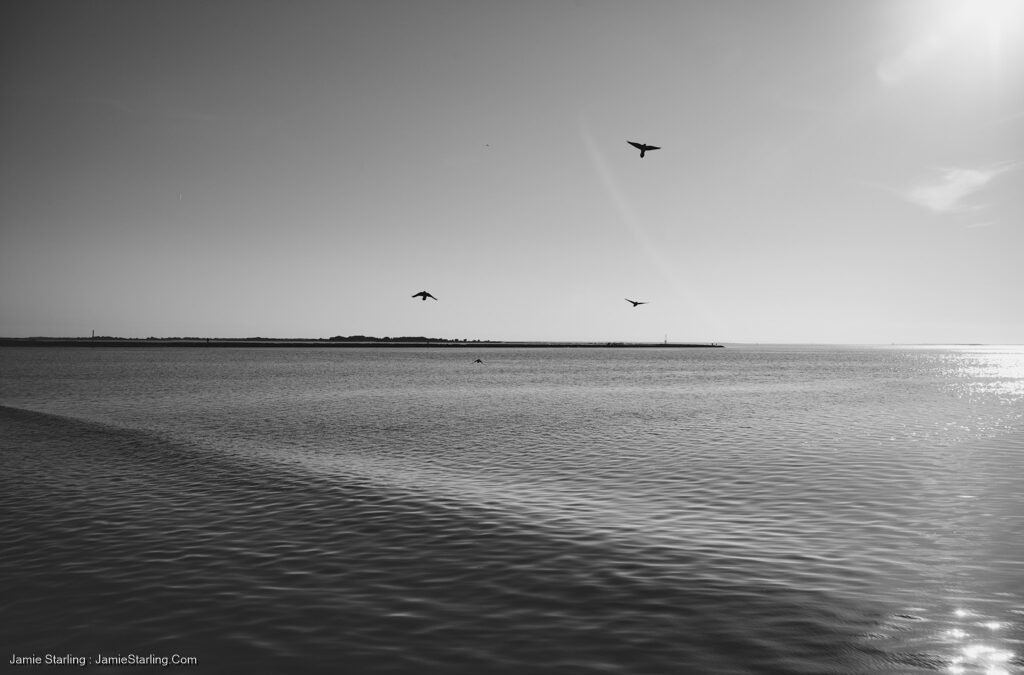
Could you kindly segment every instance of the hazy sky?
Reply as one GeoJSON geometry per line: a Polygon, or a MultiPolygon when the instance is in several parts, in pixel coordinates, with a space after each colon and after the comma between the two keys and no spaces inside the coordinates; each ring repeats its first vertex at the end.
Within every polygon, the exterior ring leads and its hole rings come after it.
{"type": "Polygon", "coordinates": [[[490,339],[891,343],[1024,341],[1024,0],[658,2],[373,0],[358,1],[5,0],[0,9],[0,335],[224,336],[323,337],[352,334],[490,339]],[[642,159],[627,139],[663,146],[642,159]],[[439,302],[409,297],[430,290],[439,302]],[[624,297],[651,302],[632,309],[624,297]]]}

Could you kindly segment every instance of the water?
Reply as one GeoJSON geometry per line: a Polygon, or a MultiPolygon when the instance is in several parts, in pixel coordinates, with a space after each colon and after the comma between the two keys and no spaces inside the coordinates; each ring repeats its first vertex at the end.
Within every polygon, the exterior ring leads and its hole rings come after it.
{"type": "Polygon", "coordinates": [[[1017,348],[893,348],[737,347],[720,350],[631,349],[0,349],[0,506],[3,512],[0,602],[6,667],[14,657],[80,656],[101,673],[120,669],[110,659],[195,659],[190,672],[611,673],[1024,673],[1024,350],[1017,348]]]}

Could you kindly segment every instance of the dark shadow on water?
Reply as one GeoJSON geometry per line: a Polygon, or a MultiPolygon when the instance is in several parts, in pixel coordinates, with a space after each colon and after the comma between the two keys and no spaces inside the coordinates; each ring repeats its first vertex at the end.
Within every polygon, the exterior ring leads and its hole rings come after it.
{"type": "MultiPolygon", "coordinates": [[[[844,605],[821,594],[756,583],[737,584],[694,573],[689,559],[641,549],[622,550],[592,534],[563,538],[473,505],[393,493],[354,479],[346,482],[224,456],[143,433],[0,407],[0,506],[7,514],[0,529],[5,549],[0,564],[5,656],[39,654],[189,656],[199,661],[186,672],[507,673],[877,673],[858,640],[878,619],[874,612],[844,605]]],[[[89,672],[125,672],[93,666],[89,672]]]]}

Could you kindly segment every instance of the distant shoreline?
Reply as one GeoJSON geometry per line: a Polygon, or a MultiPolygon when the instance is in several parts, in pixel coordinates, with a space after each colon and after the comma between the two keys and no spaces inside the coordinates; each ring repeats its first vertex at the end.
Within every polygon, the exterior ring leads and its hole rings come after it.
{"type": "Polygon", "coordinates": [[[35,337],[31,338],[0,338],[0,347],[108,347],[215,348],[458,348],[724,348],[720,343],[684,343],[672,342],[650,343],[627,342],[503,341],[438,340],[384,339],[357,340],[253,338],[249,339],[206,338],[149,338],[145,339],[123,338],[58,338],[35,337]]]}

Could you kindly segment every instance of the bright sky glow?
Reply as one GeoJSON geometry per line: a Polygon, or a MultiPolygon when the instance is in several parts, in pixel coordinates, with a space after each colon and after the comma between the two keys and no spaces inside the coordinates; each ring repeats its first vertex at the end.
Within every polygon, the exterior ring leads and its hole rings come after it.
{"type": "Polygon", "coordinates": [[[649,2],[461,2],[445,0],[266,3],[231,0],[13,0],[0,6],[0,335],[243,336],[421,335],[473,339],[618,341],[1024,343],[1024,267],[1018,260],[1024,245],[1024,0],[940,0],[649,2]],[[642,159],[628,139],[663,147],[642,159]],[[426,304],[409,296],[425,288],[440,299],[426,304]],[[634,309],[624,298],[650,301],[634,309]]]}

